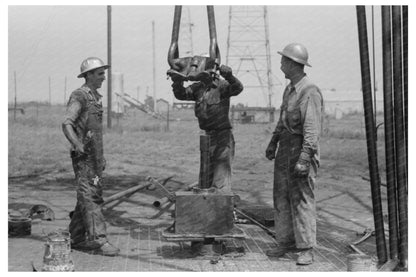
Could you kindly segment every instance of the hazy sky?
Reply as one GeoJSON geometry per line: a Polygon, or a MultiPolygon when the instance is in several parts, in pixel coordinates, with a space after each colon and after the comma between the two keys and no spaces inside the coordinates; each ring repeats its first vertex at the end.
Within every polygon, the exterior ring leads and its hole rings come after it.
{"type": "MultiPolygon", "coordinates": [[[[105,5],[99,6],[8,6],[8,102],[14,101],[14,70],[17,77],[17,93],[18,101],[49,101],[49,77],[51,81],[52,103],[64,103],[65,76],[67,78],[66,95],[81,85],[83,79],[76,79],[81,61],[88,56],[97,56],[107,61],[107,9],[105,5]]],[[[314,82],[323,89],[336,89],[340,97],[346,98],[345,91],[360,91],[360,73],[356,11],[355,6],[300,6],[268,6],[268,14],[273,73],[284,86],[285,80],[280,70],[280,56],[275,52],[291,42],[301,42],[308,48],[312,68],[306,68],[307,73],[314,82]]],[[[171,38],[174,6],[119,6],[112,4],[112,70],[124,74],[124,91],[135,97],[139,86],[139,97],[142,101],[147,93],[153,95],[152,22],[155,21],[156,67],[156,89],[157,97],[173,101],[170,85],[171,81],[166,79],[167,61],[167,53],[171,38]]],[[[208,26],[205,6],[190,6],[191,19],[194,25],[193,34],[194,54],[207,52],[209,44],[208,26]]],[[[218,40],[223,63],[225,63],[228,31],[229,6],[214,5],[218,40]]],[[[381,79],[381,6],[375,6],[376,68],[377,80],[381,79]]],[[[233,103],[239,102],[253,106],[265,106],[267,97],[263,93],[250,90],[233,99],[233,103]]],[[[277,87],[272,99],[273,106],[279,105],[283,89],[281,85],[277,87]]],[[[371,6],[367,6],[367,11],[369,42],[371,47],[371,6]]],[[[105,96],[107,92],[105,85],[101,91],[105,96]]]]}

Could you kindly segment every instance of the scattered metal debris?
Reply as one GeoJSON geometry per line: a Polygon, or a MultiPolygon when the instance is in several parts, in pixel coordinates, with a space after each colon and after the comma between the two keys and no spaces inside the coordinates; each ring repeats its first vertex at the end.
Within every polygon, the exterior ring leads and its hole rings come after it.
{"type": "Polygon", "coordinates": [[[49,207],[45,205],[39,204],[38,205],[34,205],[29,209],[28,214],[27,216],[31,218],[32,220],[35,219],[39,219],[44,220],[51,221],[55,220],[55,215],[53,210],[49,207]]]}

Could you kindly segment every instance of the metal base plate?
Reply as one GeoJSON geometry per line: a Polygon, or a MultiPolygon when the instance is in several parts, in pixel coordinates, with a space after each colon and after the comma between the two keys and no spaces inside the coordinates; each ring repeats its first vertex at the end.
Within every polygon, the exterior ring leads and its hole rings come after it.
{"type": "Polygon", "coordinates": [[[239,228],[235,225],[231,230],[231,232],[226,234],[218,235],[207,234],[187,233],[178,234],[174,232],[171,228],[165,229],[167,230],[162,231],[162,236],[168,241],[203,241],[206,239],[211,238],[217,240],[225,240],[240,239],[244,239],[248,238],[244,231],[239,228]]]}

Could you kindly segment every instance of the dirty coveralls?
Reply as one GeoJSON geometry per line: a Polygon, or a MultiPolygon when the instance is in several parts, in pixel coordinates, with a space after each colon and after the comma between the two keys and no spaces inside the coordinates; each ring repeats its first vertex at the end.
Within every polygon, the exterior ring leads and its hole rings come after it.
{"type": "Polygon", "coordinates": [[[323,100],[322,95],[318,87],[309,81],[306,75],[294,86],[290,83],[285,89],[278,123],[273,134],[273,139],[279,142],[277,154],[275,158],[273,196],[275,212],[275,226],[277,243],[283,245],[290,245],[295,243],[297,248],[304,249],[316,246],[316,215],[314,189],[316,176],[319,165],[319,135],[321,128],[323,112],[323,100]],[[311,165],[308,176],[301,177],[294,173],[294,167],[299,160],[310,161],[311,165]]]}
{"type": "Polygon", "coordinates": [[[210,146],[209,151],[210,161],[208,182],[214,187],[223,192],[231,192],[231,165],[235,150],[235,143],[232,131],[232,126],[229,117],[230,97],[238,95],[243,89],[243,85],[238,79],[231,75],[226,80],[220,79],[216,81],[216,87],[208,86],[201,82],[194,83],[184,89],[182,82],[174,82],[173,87],[174,96],[179,100],[195,101],[195,114],[198,119],[200,129],[204,130],[206,134],[210,136],[210,146]]]}
{"type": "Polygon", "coordinates": [[[81,154],[71,147],[71,154],[72,162],[77,184],[77,203],[69,227],[73,244],[82,243],[91,248],[98,248],[106,242],[106,227],[100,204],[103,204],[101,178],[105,163],[103,151],[102,117],[103,111],[101,100],[101,95],[97,92],[92,90],[85,85],[72,93],[68,102],[66,117],[64,124],[69,124],[73,126],[78,138],[84,145],[85,154],[81,154]]]}

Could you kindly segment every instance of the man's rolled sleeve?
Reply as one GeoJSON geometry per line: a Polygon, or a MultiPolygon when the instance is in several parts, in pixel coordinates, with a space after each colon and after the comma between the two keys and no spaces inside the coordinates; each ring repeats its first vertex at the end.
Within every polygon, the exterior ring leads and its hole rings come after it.
{"type": "Polygon", "coordinates": [[[232,76],[227,77],[226,80],[228,82],[228,86],[223,90],[224,92],[224,96],[227,97],[236,96],[240,94],[243,90],[244,89],[243,85],[240,80],[238,80],[235,76],[231,75],[232,76]]]}
{"type": "Polygon", "coordinates": [[[194,93],[197,89],[198,85],[199,84],[195,83],[185,88],[183,86],[183,82],[174,82],[172,85],[173,91],[176,99],[181,100],[195,101],[194,93]]]}
{"type": "Polygon", "coordinates": [[[65,115],[65,119],[63,123],[65,125],[69,124],[75,127],[75,123],[78,118],[79,117],[82,110],[82,103],[84,100],[81,93],[75,92],[71,95],[71,96],[67,106],[66,114],[65,115]]]}
{"type": "Polygon", "coordinates": [[[305,104],[305,114],[303,128],[303,133],[304,139],[300,159],[308,160],[309,162],[313,155],[317,153],[319,140],[319,135],[321,127],[321,123],[320,121],[322,109],[322,98],[319,92],[315,89],[311,89],[311,90],[305,104]]]}

